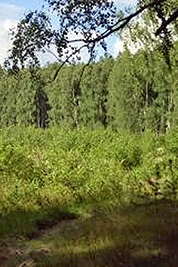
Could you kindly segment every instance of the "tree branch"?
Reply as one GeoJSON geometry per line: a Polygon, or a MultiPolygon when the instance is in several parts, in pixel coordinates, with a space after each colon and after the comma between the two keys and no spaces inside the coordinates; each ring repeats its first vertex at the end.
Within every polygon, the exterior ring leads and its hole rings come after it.
{"type": "Polygon", "coordinates": [[[113,33],[118,31],[124,28],[132,19],[136,17],[140,14],[145,10],[165,1],[167,0],[156,0],[158,1],[154,1],[149,4],[145,5],[132,14],[126,17],[119,20],[108,30],[108,29],[98,37],[91,41],[92,42],[97,42],[101,40],[106,38],[113,33]],[[124,23],[121,23],[122,22],[124,23]],[[121,25],[118,25],[119,24],[121,25]]]}
{"type": "Polygon", "coordinates": [[[160,27],[158,29],[155,34],[157,36],[162,32],[164,31],[167,26],[178,18],[178,8],[176,11],[172,13],[168,19],[164,21],[160,27]]]}

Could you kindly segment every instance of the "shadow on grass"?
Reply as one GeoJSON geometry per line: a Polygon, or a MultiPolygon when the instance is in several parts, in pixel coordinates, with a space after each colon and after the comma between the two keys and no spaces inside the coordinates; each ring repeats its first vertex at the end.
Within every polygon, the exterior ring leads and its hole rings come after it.
{"type": "Polygon", "coordinates": [[[50,229],[51,228],[62,221],[69,220],[77,219],[78,215],[70,212],[68,211],[68,207],[63,206],[62,208],[59,208],[59,206],[52,206],[47,207],[39,208],[35,211],[34,210],[30,211],[26,211],[22,209],[17,209],[8,213],[4,213],[0,215],[0,237],[7,236],[8,234],[12,236],[20,235],[28,238],[31,239],[40,237],[41,233],[41,231],[50,229]]]}
{"type": "Polygon", "coordinates": [[[26,241],[26,252],[15,259],[9,261],[6,266],[17,266],[27,260],[31,260],[31,266],[85,266],[90,267],[99,266],[120,266],[129,267],[133,266],[144,267],[151,266],[160,267],[174,267],[178,266],[178,203],[158,200],[156,204],[133,206],[106,211],[102,210],[96,210],[91,217],[71,221],[67,223],[65,222],[55,226],[37,239],[26,241]]]}

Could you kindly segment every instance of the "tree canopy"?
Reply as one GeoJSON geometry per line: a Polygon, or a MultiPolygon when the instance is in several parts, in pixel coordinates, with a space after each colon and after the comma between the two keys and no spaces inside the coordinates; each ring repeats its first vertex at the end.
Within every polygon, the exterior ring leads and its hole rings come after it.
{"type": "Polygon", "coordinates": [[[58,61],[62,63],[61,67],[65,64],[78,56],[80,60],[80,53],[82,49],[87,49],[90,62],[95,56],[98,46],[102,47],[106,53],[107,47],[106,38],[112,34],[121,31],[131,22],[141,14],[146,11],[153,20],[157,22],[157,27],[155,32],[155,36],[159,36],[163,46],[163,52],[167,54],[171,45],[172,29],[178,29],[178,25],[177,21],[178,15],[178,4],[177,0],[139,0],[136,8],[129,13],[119,12],[116,8],[114,1],[108,0],[44,0],[48,7],[41,10],[32,11],[25,15],[23,19],[18,24],[16,29],[11,31],[13,43],[9,59],[5,63],[5,67],[11,67],[15,70],[19,67],[23,68],[27,65],[39,65],[39,52],[45,52],[49,51],[53,53],[51,48],[55,48],[55,56],[58,61]]]}

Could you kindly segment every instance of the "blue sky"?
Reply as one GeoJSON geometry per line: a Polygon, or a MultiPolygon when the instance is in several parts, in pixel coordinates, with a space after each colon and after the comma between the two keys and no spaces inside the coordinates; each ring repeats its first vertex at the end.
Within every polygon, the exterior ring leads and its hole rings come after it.
{"type": "Polygon", "coordinates": [[[17,6],[23,8],[25,8],[27,10],[31,9],[35,9],[41,7],[41,5],[45,2],[42,0],[0,0],[0,3],[4,4],[17,6]]]}
{"type": "MultiPolygon", "coordinates": [[[[29,10],[33,10],[38,9],[44,4],[44,0],[0,0],[0,52],[1,50],[0,57],[0,64],[2,64],[7,54],[7,51],[10,47],[10,42],[8,34],[9,29],[15,27],[18,20],[23,17],[23,14],[29,10]]],[[[109,47],[110,53],[114,54],[116,56],[118,52],[118,51],[122,49],[122,44],[120,40],[115,37],[116,38],[111,38],[109,41],[109,47]]],[[[123,8],[126,6],[136,4],[137,0],[115,0],[115,4],[116,3],[118,7],[123,8]]],[[[47,61],[49,60],[47,59],[52,60],[47,57],[45,60],[47,61]]]]}
{"type": "MultiPolygon", "coordinates": [[[[0,0],[0,3],[12,5],[18,6],[26,9],[26,10],[39,8],[40,7],[44,4],[44,0],[29,0],[31,1],[25,0],[0,0]]],[[[131,5],[136,3],[138,1],[136,0],[115,0],[115,2],[119,7],[123,8],[123,7],[131,4],[131,5]]]]}

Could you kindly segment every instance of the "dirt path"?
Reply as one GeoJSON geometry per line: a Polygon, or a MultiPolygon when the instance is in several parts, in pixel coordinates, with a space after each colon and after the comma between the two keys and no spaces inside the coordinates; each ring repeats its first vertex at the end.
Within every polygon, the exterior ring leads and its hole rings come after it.
{"type": "Polygon", "coordinates": [[[77,267],[81,267],[85,266],[90,267],[112,267],[116,266],[121,267],[178,267],[178,207],[169,203],[157,203],[156,205],[138,206],[133,206],[123,210],[104,211],[96,212],[87,216],[76,218],[69,217],[59,221],[51,221],[45,220],[37,223],[37,231],[32,235],[21,239],[13,237],[1,244],[0,256],[1,262],[0,266],[5,267],[44,266],[77,267]]]}
{"type": "MultiPolygon", "coordinates": [[[[58,228],[62,225],[60,224],[68,225],[66,224],[71,224],[71,221],[75,220],[79,217],[75,214],[69,213],[62,213],[53,218],[49,218],[42,220],[37,221],[35,230],[33,232],[29,233],[24,237],[19,238],[19,236],[14,235],[10,236],[7,238],[0,241],[0,266],[5,267],[17,266],[20,267],[30,266],[34,266],[34,260],[28,256],[28,244],[30,241],[39,240],[44,236],[51,234],[51,233],[54,229],[58,228]],[[18,262],[23,261],[21,264],[18,264],[18,262]]],[[[43,247],[40,251],[45,253],[49,252],[49,250],[44,248],[43,247]]]]}

